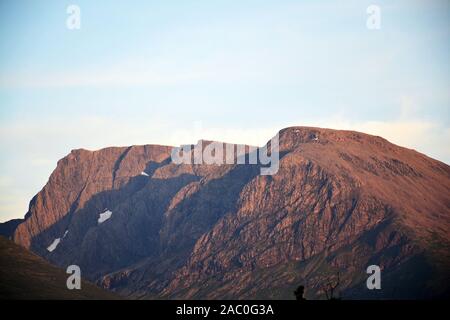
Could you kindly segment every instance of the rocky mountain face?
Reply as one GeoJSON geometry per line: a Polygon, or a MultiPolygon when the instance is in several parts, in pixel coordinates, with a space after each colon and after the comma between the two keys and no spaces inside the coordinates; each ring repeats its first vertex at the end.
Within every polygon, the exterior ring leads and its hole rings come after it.
{"type": "Polygon", "coordinates": [[[75,150],[59,162],[45,187],[32,200],[25,219],[14,231],[14,241],[61,267],[73,264],[80,266],[84,276],[105,288],[130,298],[215,299],[294,298],[292,293],[299,284],[305,285],[307,298],[324,298],[324,283],[339,276],[339,293],[344,299],[365,298],[428,298],[449,296],[450,289],[450,166],[414,151],[394,145],[381,138],[356,132],[303,127],[293,127],[280,131],[280,167],[277,175],[260,176],[260,165],[238,165],[174,164],[171,160],[171,147],[149,145],[124,148],[109,148],[97,151],[75,150]],[[368,265],[379,265],[382,271],[382,290],[368,290],[366,286],[368,265]]]}

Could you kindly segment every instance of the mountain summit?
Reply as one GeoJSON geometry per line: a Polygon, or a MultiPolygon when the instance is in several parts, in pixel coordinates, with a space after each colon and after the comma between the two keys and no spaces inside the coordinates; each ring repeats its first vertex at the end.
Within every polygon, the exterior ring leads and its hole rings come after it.
{"type": "Polygon", "coordinates": [[[324,285],[327,279],[339,277],[339,293],[344,299],[371,298],[427,298],[448,296],[450,281],[450,166],[415,151],[397,146],[382,138],[357,132],[305,127],[291,127],[279,132],[279,169],[276,175],[261,176],[259,164],[238,165],[174,164],[171,160],[172,147],[154,145],[106,148],[98,151],[74,150],[59,162],[46,185],[31,201],[25,220],[18,225],[13,234],[14,241],[60,267],[76,264],[80,266],[84,276],[105,288],[131,298],[235,299],[254,298],[274,299],[293,298],[292,292],[301,284],[305,286],[307,298],[324,298],[324,285]],[[382,290],[368,290],[366,286],[367,268],[377,264],[382,270],[382,290]]]}

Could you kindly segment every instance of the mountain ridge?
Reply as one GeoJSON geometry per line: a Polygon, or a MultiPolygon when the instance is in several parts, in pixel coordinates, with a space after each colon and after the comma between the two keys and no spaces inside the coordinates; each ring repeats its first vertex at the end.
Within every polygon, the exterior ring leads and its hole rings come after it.
{"type": "Polygon", "coordinates": [[[153,145],[107,148],[96,151],[77,149],[61,160],[44,188],[31,202],[28,217],[15,231],[14,240],[57,265],[79,264],[90,279],[108,289],[133,298],[281,298],[298,284],[307,282],[311,299],[323,296],[321,285],[325,277],[342,272],[342,290],[351,298],[386,298],[394,294],[404,297],[423,297],[420,291],[427,290],[435,296],[448,295],[448,284],[450,212],[450,167],[413,150],[394,145],[383,138],[362,133],[310,127],[291,127],[279,131],[280,151],[280,171],[274,176],[259,176],[260,165],[225,165],[217,166],[186,164],[176,165],[170,162],[172,147],[153,145]],[[380,263],[388,278],[412,265],[420,280],[415,290],[398,289],[380,294],[363,290],[366,263],[380,263]],[[106,209],[112,211],[111,219],[101,224],[97,223],[98,217],[106,209]],[[46,250],[55,238],[60,238],[67,231],[67,235],[53,252],[46,250]]]}

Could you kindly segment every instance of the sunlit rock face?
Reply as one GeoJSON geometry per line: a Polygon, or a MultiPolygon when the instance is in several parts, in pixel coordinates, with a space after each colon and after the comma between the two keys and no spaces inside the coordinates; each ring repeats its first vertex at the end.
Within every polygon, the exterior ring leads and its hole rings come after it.
{"type": "Polygon", "coordinates": [[[381,138],[356,132],[304,127],[282,129],[279,136],[280,156],[279,171],[274,175],[262,176],[259,165],[214,165],[174,164],[171,160],[171,147],[149,145],[105,149],[97,151],[75,150],[59,162],[45,187],[32,199],[26,219],[16,229],[13,240],[60,266],[79,264],[84,275],[106,288],[122,295],[137,298],[230,298],[294,298],[293,292],[298,285],[305,285],[307,298],[323,298],[323,281],[340,274],[339,292],[343,298],[425,298],[448,295],[450,256],[450,167],[415,151],[394,145],[381,138]],[[380,265],[383,277],[383,290],[368,291],[366,285],[368,265],[380,265]],[[57,238],[62,238],[56,246],[52,246],[57,238]]]}

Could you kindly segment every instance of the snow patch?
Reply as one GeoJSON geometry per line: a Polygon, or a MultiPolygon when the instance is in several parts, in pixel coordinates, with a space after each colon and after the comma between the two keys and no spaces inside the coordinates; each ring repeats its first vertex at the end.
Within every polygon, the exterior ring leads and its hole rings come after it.
{"type": "Polygon", "coordinates": [[[102,213],[100,213],[98,221],[98,224],[100,224],[106,221],[111,218],[112,214],[112,211],[111,211],[107,209],[106,210],[106,211],[102,213]]]}
{"type": "Polygon", "coordinates": [[[62,239],[63,239],[67,236],[68,232],[68,230],[66,230],[62,238],[56,238],[48,248],[47,246],[47,250],[50,252],[53,252],[57,247],[60,243],[62,239]]]}
{"type": "Polygon", "coordinates": [[[146,176],[149,177],[149,176],[146,172],[142,171],[141,174],[142,176],[146,176]]]}
{"type": "Polygon", "coordinates": [[[49,252],[53,252],[57,247],[59,244],[61,240],[61,238],[56,238],[53,242],[47,249],[49,252]]]}

